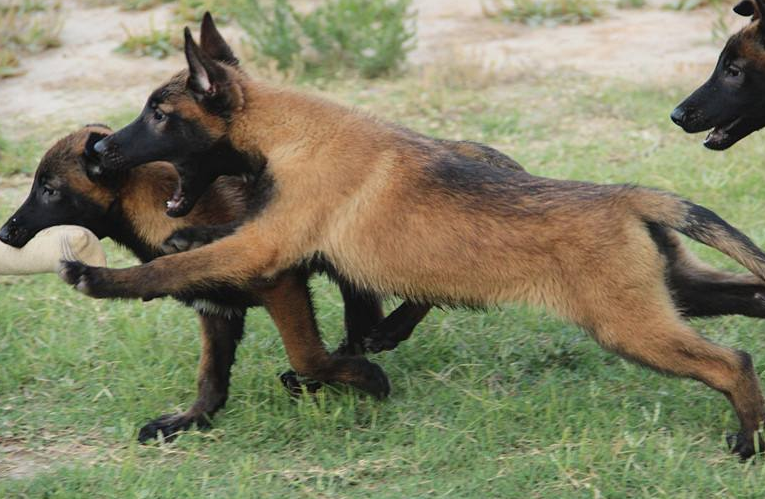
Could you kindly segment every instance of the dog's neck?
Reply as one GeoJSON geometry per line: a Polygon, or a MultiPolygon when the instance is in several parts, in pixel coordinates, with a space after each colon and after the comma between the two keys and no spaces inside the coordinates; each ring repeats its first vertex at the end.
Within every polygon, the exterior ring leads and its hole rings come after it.
{"type": "Polygon", "coordinates": [[[389,128],[374,120],[358,120],[359,112],[317,96],[264,83],[258,80],[247,79],[239,82],[243,92],[244,102],[241,112],[234,115],[229,128],[229,139],[233,147],[239,151],[268,158],[269,162],[279,161],[293,154],[303,155],[329,143],[341,133],[348,133],[348,122],[356,123],[363,129],[356,132],[363,133],[371,128],[379,128],[377,132],[384,135],[389,128]]]}
{"type": "Polygon", "coordinates": [[[115,205],[109,210],[112,219],[114,230],[109,236],[135,253],[142,260],[147,261],[161,255],[161,243],[176,230],[189,224],[182,219],[172,218],[166,215],[166,201],[171,196],[176,184],[176,176],[172,166],[167,163],[150,163],[131,170],[124,181],[116,189],[115,205]]]}

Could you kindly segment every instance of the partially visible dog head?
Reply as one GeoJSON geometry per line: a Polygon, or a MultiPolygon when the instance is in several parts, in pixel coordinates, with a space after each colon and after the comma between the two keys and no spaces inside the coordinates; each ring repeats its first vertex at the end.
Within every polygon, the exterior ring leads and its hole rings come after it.
{"type": "Polygon", "coordinates": [[[113,175],[103,172],[98,157],[93,148],[95,143],[112,133],[105,125],[89,125],[84,128],[61,139],[45,153],[36,171],[30,193],[22,205],[0,229],[0,241],[15,247],[22,247],[41,230],[51,226],[68,224],[86,227],[92,231],[100,238],[108,236],[109,224],[107,213],[116,196],[112,187],[119,179],[113,175]]]}
{"type": "Polygon", "coordinates": [[[200,47],[195,43],[188,28],[185,29],[185,53],[189,68],[180,72],[152,93],[140,115],[130,124],[96,144],[95,149],[102,157],[102,163],[106,169],[116,171],[129,169],[150,161],[168,161],[174,164],[180,176],[179,184],[172,198],[168,202],[168,216],[183,216],[188,213],[209,185],[220,175],[246,173],[239,171],[230,171],[223,154],[213,154],[216,149],[224,149],[228,127],[233,115],[243,104],[243,95],[237,81],[240,76],[237,59],[217,29],[210,14],[206,13],[202,21],[200,47]]]}
{"type": "Polygon", "coordinates": [[[688,133],[695,133],[710,130],[704,142],[705,147],[715,150],[725,150],[751,133],[765,126],[765,26],[761,17],[765,10],[765,0],[742,0],[733,10],[740,15],[753,17],[751,23],[728,40],[709,79],[672,111],[671,119],[688,133]]]}

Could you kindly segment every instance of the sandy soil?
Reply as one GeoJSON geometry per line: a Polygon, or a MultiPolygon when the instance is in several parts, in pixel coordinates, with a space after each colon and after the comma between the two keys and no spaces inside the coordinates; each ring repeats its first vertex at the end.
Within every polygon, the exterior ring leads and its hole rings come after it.
{"type": "MultiPolygon", "coordinates": [[[[439,0],[415,0],[418,16],[419,45],[411,57],[412,64],[419,66],[455,58],[455,52],[470,60],[479,60],[494,71],[552,73],[565,68],[592,74],[635,80],[682,81],[691,85],[703,79],[716,59],[721,43],[711,41],[711,27],[716,15],[708,10],[677,13],[653,6],[638,10],[612,10],[605,19],[584,25],[535,28],[498,22],[483,17],[480,0],[443,1],[439,0]]],[[[162,61],[116,54],[113,50],[123,39],[125,29],[140,33],[151,23],[162,28],[173,18],[169,5],[146,12],[121,12],[116,8],[86,8],[76,1],[65,0],[66,17],[62,33],[62,47],[23,60],[24,75],[0,81],[0,126],[6,135],[15,136],[29,126],[39,129],[40,123],[78,124],[128,106],[140,107],[151,89],[184,63],[178,54],[162,61]]],[[[731,13],[727,21],[734,30],[747,21],[731,13]]],[[[239,38],[235,28],[228,28],[228,34],[235,39],[239,38]]]]}
{"type": "MultiPolygon", "coordinates": [[[[479,1],[450,2],[448,6],[438,0],[418,0],[421,16],[419,26],[420,46],[411,58],[417,63],[426,63],[442,50],[454,54],[454,46],[459,47],[466,58],[482,60],[486,66],[505,71],[520,70],[547,73],[566,68],[592,74],[641,81],[692,83],[704,78],[710,72],[722,46],[722,41],[712,41],[711,29],[717,16],[712,10],[702,9],[689,12],[677,12],[661,9],[662,2],[657,0],[640,10],[609,10],[607,16],[592,23],[573,26],[539,27],[507,24],[484,18],[479,1]]],[[[725,22],[733,32],[749,21],[731,12],[725,14],[725,22]]]]}

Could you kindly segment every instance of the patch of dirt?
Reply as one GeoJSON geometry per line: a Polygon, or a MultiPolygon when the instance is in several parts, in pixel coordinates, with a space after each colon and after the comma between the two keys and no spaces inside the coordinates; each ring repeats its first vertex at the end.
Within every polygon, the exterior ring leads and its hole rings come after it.
{"type": "Polygon", "coordinates": [[[115,53],[114,49],[126,38],[125,29],[138,33],[147,31],[152,22],[157,29],[163,29],[172,16],[170,7],[166,5],[147,12],[120,12],[117,7],[85,8],[77,2],[64,0],[63,5],[64,24],[61,34],[61,47],[22,59],[22,69],[26,72],[22,76],[0,80],[0,129],[18,132],[26,127],[39,130],[41,123],[49,122],[82,125],[113,110],[133,106],[138,110],[156,84],[173,73],[170,67],[175,68],[182,64],[181,55],[161,61],[151,58],[136,58],[115,53]]]}
{"type": "Polygon", "coordinates": [[[96,454],[98,448],[77,443],[67,444],[58,444],[33,450],[22,442],[0,438],[0,479],[24,479],[74,461],[90,461],[96,454]]]}
{"type": "MultiPolygon", "coordinates": [[[[712,70],[724,42],[712,40],[712,30],[717,14],[710,9],[700,9],[687,12],[679,12],[661,9],[662,2],[653,2],[642,9],[632,10],[610,9],[606,16],[593,22],[570,26],[536,27],[506,23],[485,17],[478,1],[451,2],[447,4],[438,0],[416,0],[421,16],[419,23],[419,45],[412,58],[415,65],[428,64],[435,55],[453,59],[455,52],[472,61],[480,60],[485,67],[501,71],[521,71],[547,75],[563,69],[571,69],[589,74],[644,82],[649,81],[691,84],[700,83],[712,70]]],[[[733,33],[749,21],[731,12],[725,13],[724,20],[733,33]]]]}
{"type": "MultiPolygon", "coordinates": [[[[488,19],[483,14],[480,0],[445,2],[441,0],[414,0],[418,15],[419,44],[411,59],[413,67],[453,62],[456,54],[472,62],[478,61],[495,72],[540,74],[555,77],[556,72],[569,69],[595,75],[641,81],[680,82],[690,87],[701,82],[711,70],[723,42],[712,42],[711,29],[716,15],[710,10],[679,12],[663,10],[655,3],[638,10],[610,10],[606,18],[582,25],[535,28],[488,19]]],[[[52,133],[86,123],[115,111],[133,107],[138,111],[151,90],[184,64],[181,54],[162,60],[119,55],[113,51],[125,37],[124,28],[137,32],[145,31],[151,22],[161,30],[172,20],[172,6],[165,5],[146,12],[121,12],[116,7],[88,8],[73,0],[64,0],[65,22],[61,36],[63,47],[23,59],[24,76],[0,80],[0,127],[6,135],[16,136],[45,129],[52,133]]],[[[725,19],[733,30],[748,21],[732,13],[725,19]]],[[[241,32],[226,26],[224,33],[236,42],[241,32]]]]}

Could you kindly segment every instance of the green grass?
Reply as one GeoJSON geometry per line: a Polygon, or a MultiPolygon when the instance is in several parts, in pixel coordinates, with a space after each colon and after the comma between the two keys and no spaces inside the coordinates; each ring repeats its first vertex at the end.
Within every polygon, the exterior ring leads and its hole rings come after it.
{"type": "Polygon", "coordinates": [[[491,0],[484,4],[487,14],[496,17],[512,22],[518,22],[530,25],[578,24],[591,21],[596,18],[601,17],[604,13],[604,2],[596,0],[491,0]]]}
{"type": "Polygon", "coordinates": [[[369,79],[398,73],[408,54],[416,46],[416,12],[412,8],[412,0],[322,0],[310,13],[302,14],[293,6],[293,0],[275,0],[269,3],[256,1],[236,0],[230,4],[230,12],[247,34],[245,40],[253,54],[253,59],[262,65],[271,66],[287,75],[341,78],[349,75],[360,75],[369,79]]]}
{"type": "Polygon", "coordinates": [[[159,59],[163,59],[183,48],[183,40],[179,28],[173,26],[169,26],[164,29],[156,29],[152,22],[147,31],[139,33],[135,33],[124,27],[125,35],[125,40],[114,50],[117,52],[137,56],[149,56],[159,59]]]}
{"type": "Polygon", "coordinates": [[[33,174],[44,151],[39,141],[29,138],[17,141],[10,141],[0,136],[0,178],[22,173],[27,174],[33,174]]]}
{"type": "Polygon", "coordinates": [[[128,11],[145,11],[159,6],[165,3],[168,3],[175,0],[85,0],[85,4],[92,6],[100,6],[117,5],[121,10],[128,11]]]}
{"type": "MultiPolygon", "coordinates": [[[[0,445],[14,449],[0,454],[0,473],[22,463],[32,464],[22,477],[0,479],[0,497],[301,498],[594,498],[761,498],[765,493],[765,467],[760,463],[740,463],[725,452],[724,433],[736,428],[735,418],[725,398],[694,381],[667,378],[628,363],[599,349],[583,332],[540,311],[513,306],[487,312],[441,311],[433,313],[397,351],[373,356],[389,373],[394,393],[381,403],[347,390],[325,391],[315,400],[290,401],[275,377],[287,364],[280,338],[263,310],[249,313],[246,337],[238,353],[230,401],[210,432],[190,432],[171,444],[143,446],[134,443],[138,428],[151,417],[186,407],[194,398],[198,334],[193,312],[165,299],[148,303],[95,301],[74,293],[52,276],[0,277],[0,445]]],[[[534,173],[555,177],[638,183],[673,190],[713,209],[765,245],[762,168],[765,145],[756,134],[724,154],[704,150],[699,136],[687,136],[670,122],[667,114],[689,89],[649,87],[571,75],[563,88],[555,80],[522,79],[477,90],[429,85],[414,77],[397,81],[318,81],[334,98],[439,137],[485,141],[512,155],[534,173]]],[[[765,364],[765,324],[754,319],[724,318],[693,322],[705,337],[751,352],[762,375],[765,364]]],[[[338,342],[342,329],[342,304],[335,287],[319,277],[313,281],[317,316],[329,344],[338,342]]],[[[8,216],[25,194],[26,188],[4,194],[0,218],[8,216]]],[[[721,267],[737,268],[721,254],[693,244],[703,258],[721,267]]],[[[132,260],[109,244],[110,265],[124,266],[132,260]]],[[[122,113],[111,123],[121,125],[138,109],[122,113]]]]}

